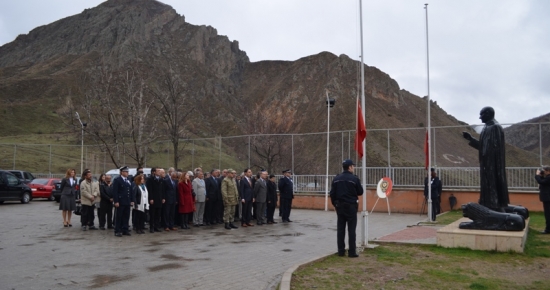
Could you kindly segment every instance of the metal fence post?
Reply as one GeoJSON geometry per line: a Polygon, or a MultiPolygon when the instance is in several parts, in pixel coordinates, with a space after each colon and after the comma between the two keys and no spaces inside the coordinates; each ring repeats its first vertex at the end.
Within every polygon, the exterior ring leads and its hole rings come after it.
{"type": "Polygon", "coordinates": [[[193,139],[192,143],[193,141],[192,146],[192,168],[196,168],[194,166],[194,159],[195,147],[195,143],[193,139]]]}
{"type": "Polygon", "coordinates": [[[13,163],[13,168],[11,169],[15,170],[16,162],[16,156],[17,146],[18,145],[14,144],[14,148],[13,163]]]}
{"type": "Polygon", "coordinates": [[[49,148],[49,172],[51,178],[52,171],[51,171],[52,155],[52,146],[50,143],[49,148]]]}
{"type": "Polygon", "coordinates": [[[543,166],[543,160],[542,143],[542,136],[541,123],[539,123],[539,150],[540,166],[543,166]]]}
{"type": "Polygon", "coordinates": [[[291,135],[291,140],[292,162],[292,171],[293,175],[295,173],[294,166],[294,134],[291,135]]]}
{"type": "Polygon", "coordinates": [[[248,139],[248,168],[250,168],[251,160],[251,138],[249,134],[248,139]]]}
{"type": "Polygon", "coordinates": [[[222,143],[222,138],[223,137],[219,136],[219,163],[218,167],[221,168],[221,157],[222,151],[221,153],[222,143]]]}
{"type": "Polygon", "coordinates": [[[388,167],[391,167],[390,146],[390,130],[387,130],[387,140],[388,156],[388,167]]]}

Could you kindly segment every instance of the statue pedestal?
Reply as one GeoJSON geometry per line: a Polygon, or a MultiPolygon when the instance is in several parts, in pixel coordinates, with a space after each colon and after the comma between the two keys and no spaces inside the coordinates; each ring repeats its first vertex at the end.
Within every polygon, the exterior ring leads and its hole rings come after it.
{"type": "Polygon", "coordinates": [[[511,251],[523,253],[528,231],[529,219],[524,220],[526,225],[524,231],[499,231],[477,230],[471,230],[459,229],[459,224],[462,222],[470,222],[470,218],[462,218],[438,230],[436,235],[437,241],[437,245],[447,248],[456,248],[460,247],[478,250],[506,252],[511,251]]]}

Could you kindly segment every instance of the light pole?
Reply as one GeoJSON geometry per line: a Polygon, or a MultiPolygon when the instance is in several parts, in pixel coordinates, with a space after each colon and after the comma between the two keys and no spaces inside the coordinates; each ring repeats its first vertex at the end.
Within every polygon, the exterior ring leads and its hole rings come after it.
{"type": "Polygon", "coordinates": [[[325,193],[325,211],[328,211],[328,198],[329,188],[328,190],[329,184],[329,148],[330,126],[330,108],[332,108],[333,107],[335,103],[335,99],[329,98],[328,93],[327,91],[326,93],[327,117],[327,136],[326,167],[326,172],[325,193]]]}
{"type": "Polygon", "coordinates": [[[84,173],[83,172],[83,164],[84,146],[84,129],[87,125],[87,123],[83,123],[81,120],[79,115],[77,111],[75,114],[81,125],[81,160],[80,165],[81,163],[80,174],[84,173]]]}

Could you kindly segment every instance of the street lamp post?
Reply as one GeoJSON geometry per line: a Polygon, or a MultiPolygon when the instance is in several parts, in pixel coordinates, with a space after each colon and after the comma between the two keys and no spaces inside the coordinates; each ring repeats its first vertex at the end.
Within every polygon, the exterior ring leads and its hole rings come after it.
{"type": "Polygon", "coordinates": [[[325,193],[325,211],[328,211],[328,207],[329,181],[329,149],[330,127],[330,108],[332,108],[333,107],[335,103],[335,99],[329,98],[328,96],[328,92],[326,93],[327,117],[327,136],[326,167],[326,172],[325,193]]]}
{"type": "Polygon", "coordinates": [[[83,164],[84,146],[84,129],[87,125],[87,123],[83,123],[81,120],[79,115],[77,111],[75,114],[77,118],[81,125],[81,160],[80,164],[81,164],[80,172],[82,175],[83,171],[83,164]]]}

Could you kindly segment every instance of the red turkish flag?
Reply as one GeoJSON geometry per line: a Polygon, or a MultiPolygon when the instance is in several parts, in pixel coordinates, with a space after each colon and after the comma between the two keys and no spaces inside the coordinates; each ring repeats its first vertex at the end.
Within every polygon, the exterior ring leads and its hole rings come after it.
{"type": "Polygon", "coordinates": [[[355,144],[354,148],[358,154],[360,158],[362,158],[364,154],[363,149],[363,142],[366,137],[367,133],[365,124],[362,111],[361,106],[358,99],[357,104],[357,122],[355,138],[355,144]]]}

